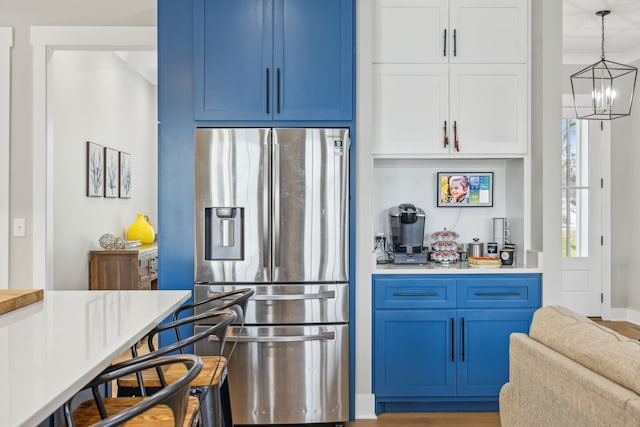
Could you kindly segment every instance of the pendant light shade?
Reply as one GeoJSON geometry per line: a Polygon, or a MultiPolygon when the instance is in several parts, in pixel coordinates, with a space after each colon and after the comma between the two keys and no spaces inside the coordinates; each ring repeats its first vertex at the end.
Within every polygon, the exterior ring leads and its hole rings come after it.
{"type": "Polygon", "coordinates": [[[610,120],[630,115],[636,83],[637,68],[611,61],[605,59],[604,48],[604,17],[611,12],[607,10],[595,12],[602,20],[602,48],[601,60],[579,71],[571,76],[571,84],[576,115],[577,119],[598,120],[610,120]]]}

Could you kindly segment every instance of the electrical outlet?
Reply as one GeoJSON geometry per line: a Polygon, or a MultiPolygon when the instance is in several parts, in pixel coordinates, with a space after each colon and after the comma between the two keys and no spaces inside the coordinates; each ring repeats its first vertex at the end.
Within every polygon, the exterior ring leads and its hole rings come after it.
{"type": "Polygon", "coordinates": [[[24,218],[14,218],[13,225],[13,236],[16,237],[25,237],[26,235],[26,219],[24,218]]]}

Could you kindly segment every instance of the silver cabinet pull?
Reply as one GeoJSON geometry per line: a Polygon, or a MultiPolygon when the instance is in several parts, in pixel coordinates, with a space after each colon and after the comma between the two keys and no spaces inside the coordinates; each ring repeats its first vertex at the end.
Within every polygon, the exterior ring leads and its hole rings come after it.
{"type": "Polygon", "coordinates": [[[253,343],[251,342],[260,343],[278,342],[282,343],[293,342],[320,341],[335,340],[335,332],[326,332],[321,334],[313,335],[285,336],[270,336],[264,337],[242,336],[231,336],[227,335],[226,341],[232,342],[253,343]]]}

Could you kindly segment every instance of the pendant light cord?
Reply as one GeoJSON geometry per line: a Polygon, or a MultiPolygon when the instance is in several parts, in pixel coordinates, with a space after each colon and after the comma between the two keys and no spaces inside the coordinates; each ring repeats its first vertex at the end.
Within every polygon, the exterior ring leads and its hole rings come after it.
{"type": "Polygon", "coordinates": [[[603,60],[605,59],[604,46],[604,20],[605,14],[602,14],[601,17],[601,31],[602,35],[601,40],[601,59],[603,60]]]}

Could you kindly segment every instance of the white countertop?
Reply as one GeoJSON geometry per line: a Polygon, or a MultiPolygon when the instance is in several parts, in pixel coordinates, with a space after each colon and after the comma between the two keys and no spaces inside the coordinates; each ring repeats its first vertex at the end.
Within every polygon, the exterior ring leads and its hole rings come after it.
{"type": "Polygon", "coordinates": [[[0,423],[7,427],[36,425],[45,419],[126,350],[165,318],[191,295],[189,291],[45,291],[43,300],[0,316],[0,423]]]}
{"type": "Polygon", "coordinates": [[[377,264],[373,271],[373,274],[511,274],[534,273],[541,273],[543,269],[536,267],[528,267],[516,264],[509,266],[501,266],[497,268],[481,267],[478,268],[469,266],[468,262],[462,262],[451,264],[448,266],[443,266],[438,263],[429,261],[427,264],[377,264]]]}

